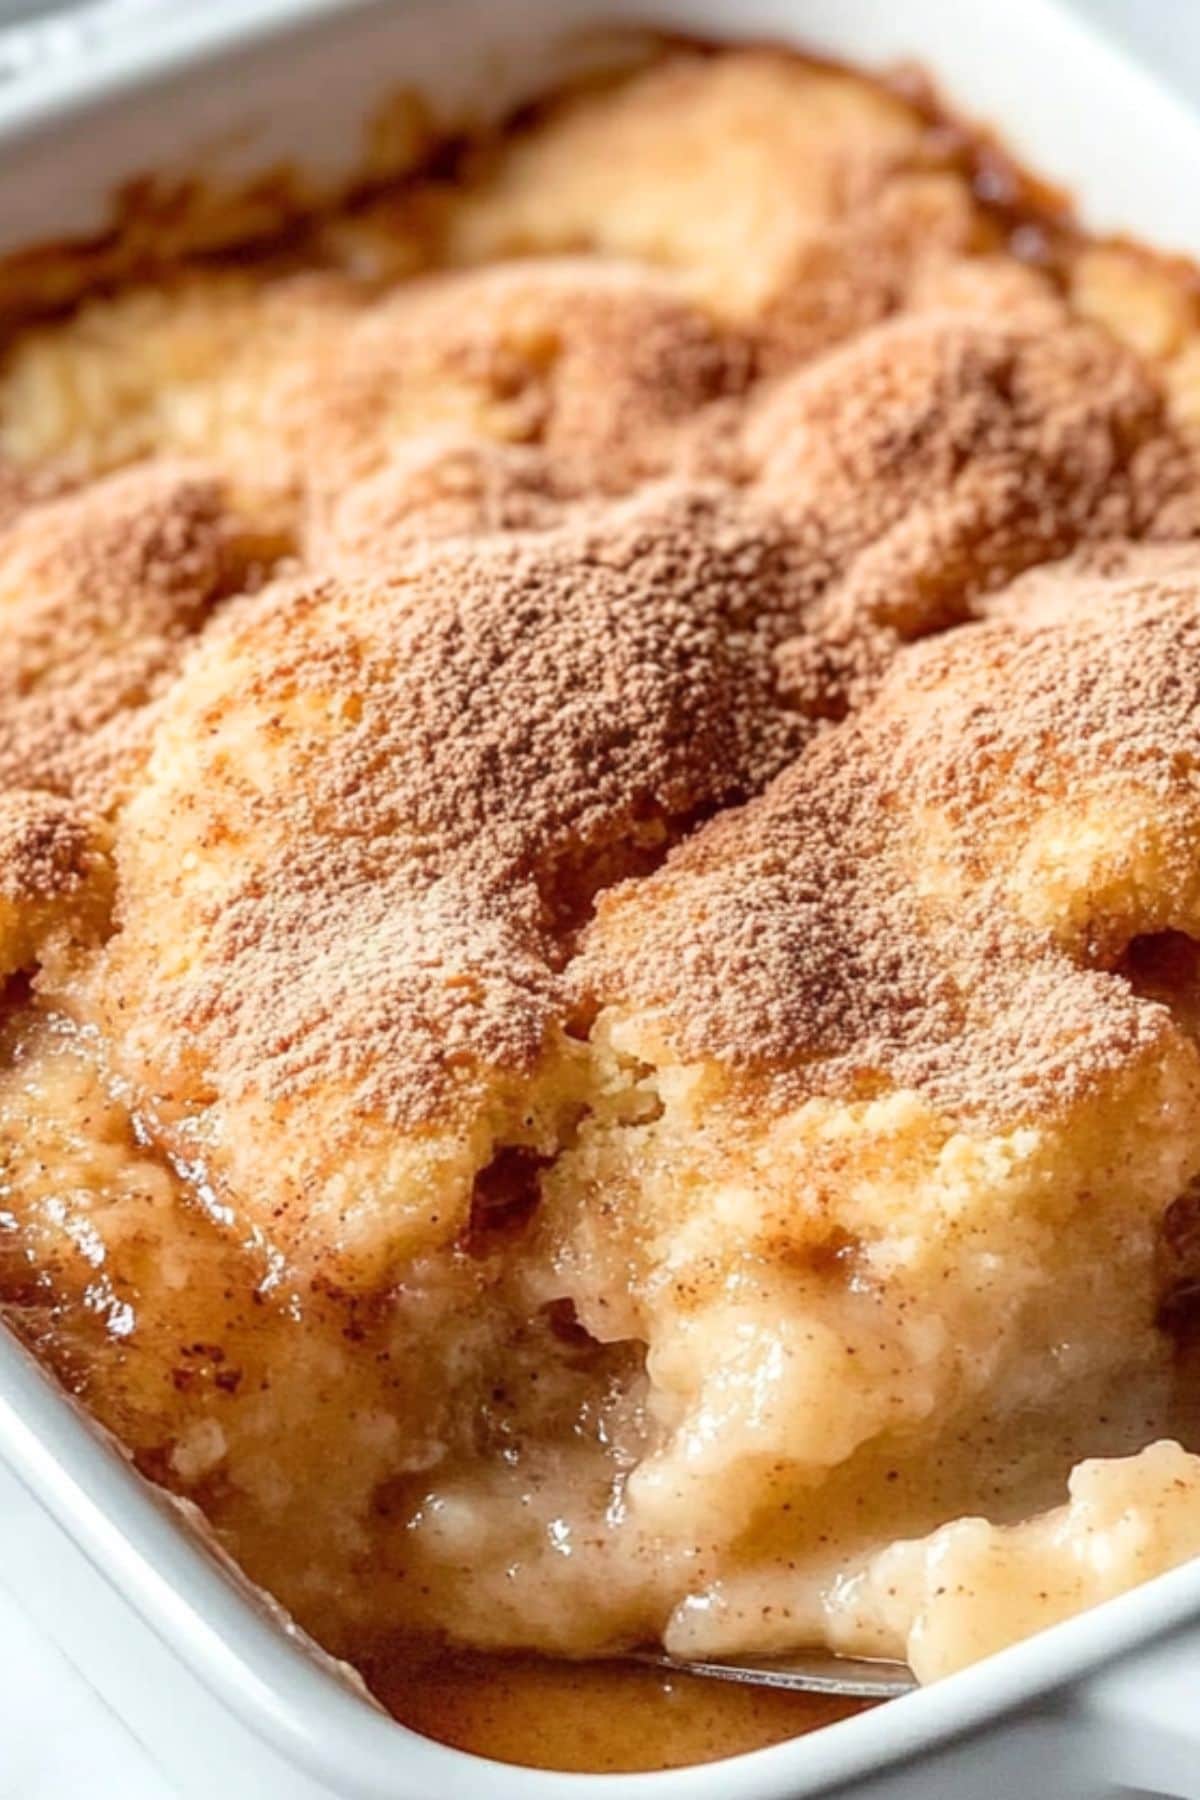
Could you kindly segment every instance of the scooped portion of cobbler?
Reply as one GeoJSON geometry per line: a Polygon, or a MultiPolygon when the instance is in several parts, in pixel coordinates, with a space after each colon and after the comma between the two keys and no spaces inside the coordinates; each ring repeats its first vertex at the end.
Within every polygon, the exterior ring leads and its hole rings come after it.
{"type": "Polygon", "coordinates": [[[222,1543],[327,1647],[352,1656],[396,1633],[580,1656],[660,1640],[682,1656],[813,1646],[906,1657],[928,1678],[1200,1551],[1200,1440],[1187,1421],[1186,1348],[1200,1244],[1200,309],[1178,270],[976,193],[972,140],[885,86],[778,53],[668,50],[622,79],[559,98],[461,163],[312,228],[302,255],[194,263],[11,332],[0,374],[0,974],[0,1293],[6,1318],[159,1483],[197,1503],[222,1543]]]}

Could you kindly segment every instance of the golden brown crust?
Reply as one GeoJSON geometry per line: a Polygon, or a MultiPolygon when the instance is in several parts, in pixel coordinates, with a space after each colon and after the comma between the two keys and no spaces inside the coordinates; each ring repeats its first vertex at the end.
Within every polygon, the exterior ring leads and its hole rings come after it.
{"type": "Polygon", "coordinates": [[[71,801],[45,791],[10,788],[0,792],[0,981],[45,959],[54,938],[62,946],[91,944],[104,932],[111,903],[111,869],[107,857],[106,833],[71,801]]]}
{"type": "Polygon", "coordinates": [[[574,974],[594,1004],[611,1004],[666,1039],[679,1059],[716,1059],[774,1085],[775,1106],[812,1092],[864,1097],[888,1088],[914,1089],[955,1114],[1015,1123],[1071,1105],[1167,1028],[1166,1015],[1093,966],[1112,967],[1136,936],[1196,929],[1200,823],[1194,772],[1200,753],[1200,568],[1163,576],[1154,550],[1146,579],[1095,576],[1087,564],[1036,578],[1054,593],[1046,623],[1006,619],[963,627],[902,654],[865,710],[813,745],[762,799],[700,831],[652,878],[603,897],[574,974]]]}
{"type": "Polygon", "coordinates": [[[221,478],[201,468],[165,464],[122,473],[26,510],[0,536],[0,782],[17,787],[42,788],[104,808],[139,737],[144,707],[170,683],[189,638],[197,634],[219,600],[243,585],[252,573],[255,546],[223,501],[221,478]]]}
{"type": "MultiPolygon", "coordinates": [[[[829,721],[810,822],[849,842],[840,787],[857,800],[873,764],[847,715],[871,696],[903,643],[967,618],[1011,574],[1075,544],[1192,527],[1191,453],[1165,417],[1160,390],[1133,356],[1042,297],[1003,324],[961,306],[889,321],[786,377],[751,384],[746,349],[660,280],[573,261],[437,277],[360,312],[336,364],[299,357],[279,433],[308,491],[307,572],[207,616],[230,585],[239,540],[216,481],[150,464],[29,513],[9,531],[14,569],[34,560],[52,623],[68,606],[81,650],[54,658],[48,706],[18,669],[40,709],[24,729],[22,776],[105,804],[96,773],[148,758],[115,829],[116,937],[91,964],[44,981],[108,1042],[114,1065],[178,1155],[202,1145],[205,1175],[280,1248],[370,1281],[425,1234],[445,1243],[461,1228],[474,1174],[509,1140],[547,1154],[580,1104],[579,1024],[609,1000],[608,977],[563,980],[594,896],[647,870],[706,818],[761,791],[829,721]],[[431,392],[466,395],[475,436],[414,434],[408,408],[431,392]]],[[[741,1010],[736,1063],[790,1066],[825,1053],[820,1035],[780,1048],[780,1020],[807,1005],[804,936],[778,958],[764,941],[759,975],[786,997],[741,1010]]],[[[827,948],[845,972],[890,951],[884,876],[846,894],[817,859],[827,948]]],[[[870,983],[837,997],[842,1032],[867,1034],[885,1011],[870,983]]],[[[920,1027],[941,1055],[958,1056],[932,1004],[920,1027]]],[[[913,994],[944,979],[918,957],[902,979],[913,994]]],[[[649,961],[660,980],[688,944],[680,933],[649,961]]],[[[730,953],[745,925],[723,915],[718,935],[730,953]]],[[[971,981],[972,948],[945,980],[971,981]]],[[[631,949],[621,980],[644,965],[631,949]]]]}
{"type": "Polygon", "coordinates": [[[1082,539],[1194,534],[1199,523],[1192,455],[1166,420],[1161,389],[1145,367],[1106,336],[1047,306],[1007,319],[986,312],[934,310],[890,322],[775,384],[748,413],[745,452],[767,495],[783,509],[824,587],[823,614],[848,638],[873,620],[908,638],[952,624],[967,614],[974,599],[1028,565],[1058,557],[1082,539]]]}
{"type": "MultiPolygon", "coordinates": [[[[559,971],[596,888],[654,862],[698,818],[753,791],[785,764],[813,727],[777,697],[773,648],[789,627],[787,540],[713,496],[686,489],[631,503],[595,526],[469,542],[395,563],[388,574],[290,581],[234,606],[207,638],[159,711],[149,768],[117,825],[118,933],[84,985],[117,1065],[138,1081],[168,1125],[199,1111],[222,1142],[247,1103],[262,1107],[254,1172],[240,1148],[239,1202],[293,1240],[321,1189],[297,1193],[275,1135],[307,1133],[335,1179],[341,1143],[370,1136],[385,1164],[399,1142],[434,1131],[472,1138],[506,1096],[528,1082],[568,1021],[559,971]],[[327,1118],[320,1133],[300,1124],[311,1105],[327,1118]]],[[[449,1206],[436,1236],[453,1235],[458,1213],[449,1206]]]]}

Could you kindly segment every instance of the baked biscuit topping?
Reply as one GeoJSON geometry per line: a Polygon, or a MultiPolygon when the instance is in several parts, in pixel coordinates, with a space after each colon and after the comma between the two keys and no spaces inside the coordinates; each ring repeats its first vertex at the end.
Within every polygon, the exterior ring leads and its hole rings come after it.
{"type": "Polygon", "coordinates": [[[1162,1026],[1123,984],[1099,978],[1142,935],[1198,931],[1200,705],[1190,671],[1200,666],[1200,573],[1192,554],[1123,554],[1123,573],[1103,574],[1092,555],[1025,578],[1002,594],[991,619],[902,651],[863,710],[811,746],[759,801],[695,834],[658,875],[603,897],[576,973],[585,991],[655,1018],[681,1058],[705,1057],[781,1079],[781,1095],[891,1083],[978,1113],[1013,1119],[1045,1112],[1111,1066],[1111,1055],[1162,1026]]]}
{"type": "Polygon", "coordinates": [[[1143,1448],[1169,1428],[1187,1199],[1200,1175],[1200,805],[1200,469],[1194,432],[1200,315],[1182,276],[973,190],[970,140],[895,93],[782,55],[672,53],[621,83],[560,101],[444,178],[419,178],[259,265],[193,267],[14,333],[0,378],[5,517],[0,547],[0,956],[9,985],[0,1071],[0,1289],[7,1316],[162,1483],[198,1501],[227,1546],[328,1646],[354,1654],[396,1630],[582,1654],[660,1638],[685,1653],[814,1643],[919,1655],[931,1674],[1095,1595],[1052,1545],[1144,1506],[1148,1567],[1200,1546],[1200,1516],[1162,1498],[1187,1449],[1143,1448]],[[987,1632],[935,1590],[941,1556],[990,1599],[987,1632]],[[1043,1585],[1006,1614],[992,1591],[1009,1553],[1043,1585]],[[1066,1514],[1009,1524],[1061,1501],[1072,1462],[1138,1452],[1075,1477],[1066,1514]]]}
{"type": "Polygon", "coordinates": [[[549,1151],[566,1107],[579,1104],[561,969],[595,890],[651,863],[698,818],[757,789],[792,756],[812,727],[777,697],[773,650],[790,626],[787,542],[698,491],[661,494],[556,532],[488,536],[378,565],[369,573],[292,579],[227,609],[159,708],[148,766],[116,829],[117,936],[84,976],[73,1009],[98,1025],[116,1067],[145,1095],[172,1141],[181,1132],[232,1185],[231,1202],[317,1264],[362,1255],[378,1279],[388,1249],[451,1241],[466,1217],[471,1178],[505,1139],[549,1151]]]}
{"type": "Polygon", "coordinates": [[[215,472],[164,464],[136,468],[67,495],[30,506],[0,536],[0,618],[5,623],[0,653],[0,778],[5,785],[45,789],[106,810],[147,704],[170,683],[188,639],[200,631],[219,600],[247,584],[254,545],[223,500],[221,479],[215,472]]]}

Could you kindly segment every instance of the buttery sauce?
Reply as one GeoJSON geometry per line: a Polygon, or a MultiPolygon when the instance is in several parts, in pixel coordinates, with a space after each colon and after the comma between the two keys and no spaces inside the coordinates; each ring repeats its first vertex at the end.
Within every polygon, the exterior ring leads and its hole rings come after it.
{"type": "Polygon", "coordinates": [[[792,1693],[670,1673],[621,1661],[570,1662],[523,1655],[503,1656],[450,1652],[422,1657],[408,1649],[358,1661],[374,1692],[400,1722],[430,1738],[502,1762],[566,1772],[604,1773],[661,1770],[716,1760],[774,1744],[864,1710],[867,1703],[792,1693]]]}
{"type": "MultiPolygon", "coordinates": [[[[658,1771],[718,1760],[773,1745],[867,1710],[871,1703],[768,1689],[675,1674],[619,1660],[575,1662],[536,1656],[420,1650],[408,1642],[356,1655],[354,1659],[377,1697],[400,1723],[438,1742],[501,1762],[564,1772],[607,1773],[658,1771]]],[[[1194,1289],[1171,1321],[1178,1357],[1168,1427],[1188,1447],[1200,1446],[1200,1326],[1194,1289]]]]}

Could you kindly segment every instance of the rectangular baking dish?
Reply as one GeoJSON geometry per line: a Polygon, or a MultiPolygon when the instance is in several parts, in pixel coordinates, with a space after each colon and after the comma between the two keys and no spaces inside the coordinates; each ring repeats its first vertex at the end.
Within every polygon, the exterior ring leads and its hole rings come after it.
{"type": "MultiPolygon", "coordinates": [[[[1018,1792],[1069,1800],[1134,1789],[1200,1800],[1200,1561],[924,1691],[789,1744],[701,1769],[645,1776],[568,1776],[501,1767],[428,1742],[385,1718],[349,1673],[324,1659],[250,1590],[90,1425],[13,1340],[0,1334],[0,1577],[143,1741],[176,1791],[204,1796],[432,1800],[793,1800],[806,1795],[856,1795],[865,1800],[978,1800],[1018,1792]]],[[[8,176],[0,190],[0,253],[102,228],[120,186],[152,170],[164,182],[197,174],[217,189],[284,166],[309,195],[335,189],[360,168],[367,124],[399,89],[417,90],[449,128],[502,111],[608,50],[595,29],[647,22],[700,35],[779,39],[865,64],[919,60],[963,109],[993,123],[1026,160],[1072,189],[1088,222],[1200,256],[1200,120],[1051,0],[709,0],[219,0],[201,7],[95,8],[21,41],[0,66],[29,65],[21,80],[0,88],[0,137],[8,176]]]]}

